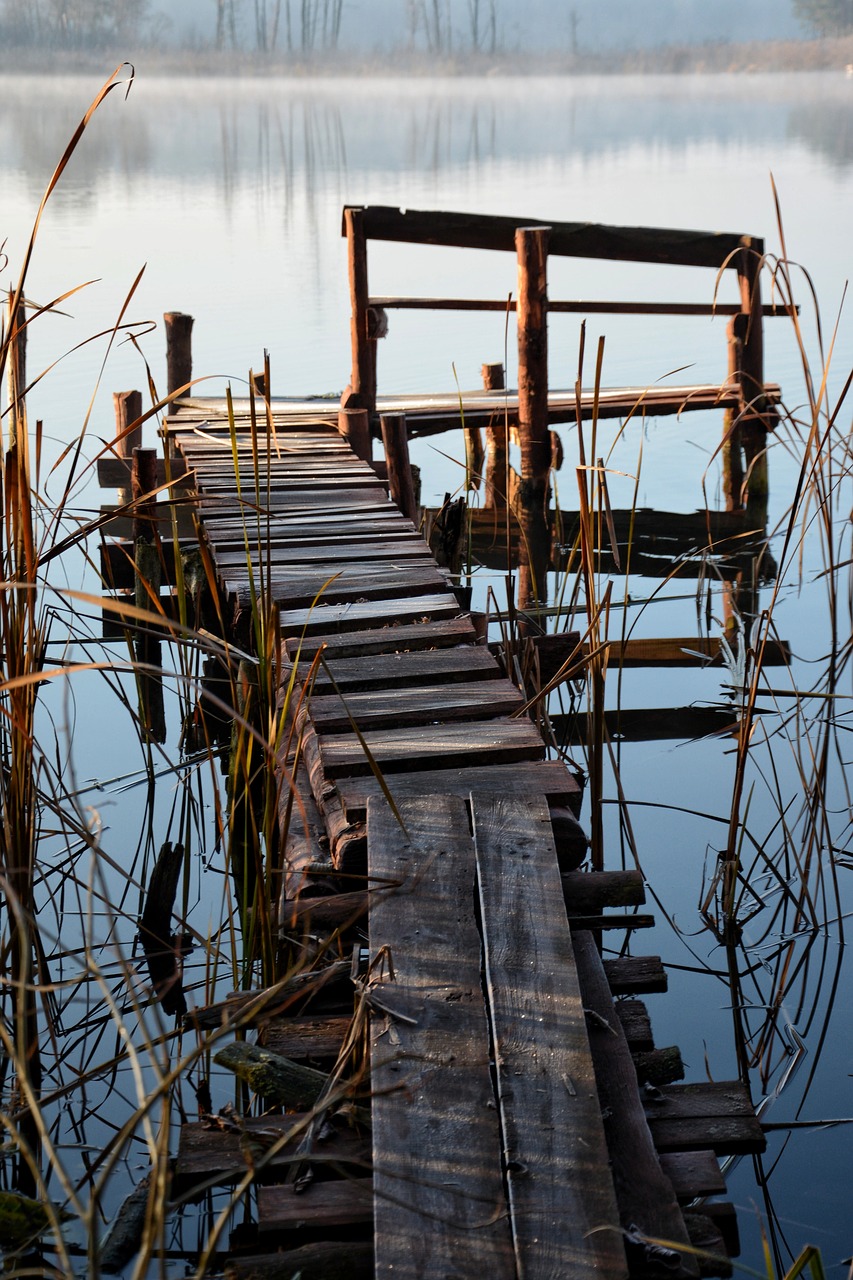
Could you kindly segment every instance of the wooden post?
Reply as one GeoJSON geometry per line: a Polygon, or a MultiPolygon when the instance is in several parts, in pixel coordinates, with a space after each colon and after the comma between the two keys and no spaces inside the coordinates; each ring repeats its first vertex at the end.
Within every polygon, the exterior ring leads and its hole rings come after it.
{"type": "Polygon", "coordinates": [[[192,355],[191,334],[194,321],[192,316],[181,312],[170,312],[164,314],[167,344],[167,394],[171,395],[180,388],[192,381],[192,355]]]}
{"type": "Polygon", "coordinates": [[[7,306],[7,330],[9,337],[8,362],[8,394],[9,412],[8,447],[12,448],[21,434],[21,428],[26,426],[26,409],[25,392],[27,384],[26,364],[27,340],[25,305],[23,299],[19,302],[17,310],[13,313],[14,293],[10,288],[7,306]]]}
{"type": "Polygon", "coordinates": [[[735,318],[735,329],[741,341],[740,383],[745,412],[741,430],[746,470],[747,508],[759,516],[766,512],[769,489],[767,454],[768,420],[764,395],[764,369],[763,328],[760,275],[763,258],[763,241],[744,236],[737,266],[741,300],[741,314],[735,318]]]}
{"type": "Polygon", "coordinates": [[[370,429],[369,416],[367,409],[352,408],[340,408],[338,418],[338,429],[340,434],[350,445],[356,455],[364,461],[371,462],[372,458],[372,441],[370,429]]]}
{"type": "MultiPolygon", "coordinates": [[[[137,390],[114,392],[113,397],[116,427],[116,450],[120,457],[130,462],[133,457],[135,450],[142,447],[142,427],[138,420],[142,414],[142,394],[137,390]],[[133,423],[137,423],[133,430],[127,430],[133,423]]],[[[117,502],[122,506],[132,501],[132,487],[129,485],[117,487],[117,502]]]]}
{"type": "MultiPolygon", "coordinates": [[[[744,481],[741,432],[738,409],[724,411],[724,435],[722,449],[722,481],[727,511],[740,511],[743,505],[743,489],[744,481]]],[[[740,317],[732,317],[727,327],[728,347],[728,383],[739,384],[742,359],[742,343],[736,322],[740,317]]]]}
{"type": "Polygon", "coordinates": [[[518,300],[517,307],[519,370],[519,431],[521,450],[521,480],[519,491],[522,560],[519,570],[519,604],[522,608],[547,600],[547,569],[549,558],[549,537],[548,516],[551,449],[548,420],[547,279],[548,227],[517,228],[515,239],[518,262],[518,300]]]}
{"type": "Polygon", "coordinates": [[[381,416],[381,429],[387,464],[389,485],[391,497],[404,515],[417,524],[418,514],[408,447],[408,441],[405,414],[390,414],[381,416]]]}
{"type": "MultiPolygon", "coordinates": [[[[496,409],[490,424],[486,429],[486,446],[484,506],[505,509],[507,505],[507,478],[508,422],[505,414],[496,409]]],[[[505,370],[502,362],[483,364],[481,370],[484,389],[488,391],[505,390],[505,370]]]]}
{"type": "MultiPolygon", "coordinates": [[[[132,487],[134,506],[134,535],[136,574],[135,583],[135,598],[137,607],[151,611],[157,610],[161,580],[161,565],[157,531],[156,498],[150,496],[157,487],[157,453],[155,449],[135,448],[133,452],[132,487]]],[[[162,682],[157,672],[162,664],[162,650],[160,641],[152,632],[149,624],[141,624],[135,635],[136,660],[146,669],[138,671],[139,708],[141,724],[148,739],[162,744],[166,739],[166,729],[162,682]]]]}
{"type": "Polygon", "coordinates": [[[342,408],[365,408],[371,415],[376,410],[376,388],[375,365],[376,339],[371,337],[370,326],[367,259],[367,244],[363,226],[363,210],[348,207],[344,212],[344,224],[347,242],[348,266],[351,306],[351,338],[352,358],[351,381],[342,398],[342,408]]]}

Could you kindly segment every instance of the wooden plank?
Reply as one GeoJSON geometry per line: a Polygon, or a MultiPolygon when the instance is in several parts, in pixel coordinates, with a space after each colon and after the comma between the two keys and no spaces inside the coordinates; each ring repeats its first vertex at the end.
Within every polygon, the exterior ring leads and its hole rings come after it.
{"type": "Polygon", "coordinates": [[[324,1017],[279,1018],[264,1027],[262,1041],[263,1047],[290,1060],[314,1065],[336,1060],[353,1019],[344,1016],[329,1015],[324,1017]]]}
{"type": "Polygon", "coordinates": [[[720,1155],[762,1153],[766,1147],[766,1140],[760,1125],[755,1117],[733,1115],[674,1119],[660,1119],[650,1116],[648,1122],[656,1148],[660,1151],[680,1151],[710,1148],[720,1155]]]}
{"type": "Polygon", "coordinates": [[[519,1277],[529,1280],[540,1277],[627,1276],[627,1271],[581,997],[566,920],[549,810],[544,797],[515,797],[473,793],[472,808],[487,981],[513,1233],[519,1277]]]}
{"type": "MultiPolygon", "coordinates": [[[[302,510],[287,510],[277,514],[271,525],[271,533],[285,541],[303,534],[330,538],[386,536],[400,537],[415,534],[414,526],[388,503],[367,513],[360,507],[348,510],[340,509],[336,503],[331,503],[328,510],[313,513],[302,510]]],[[[213,539],[241,534],[245,526],[245,518],[238,513],[211,505],[205,509],[204,522],[213,539]]]]}
{"type": "Polygon", "coordinates": [[[512,1280],[515,1272],[501,1171],[501,1142],[489,1064],[489,1036],[480,978],[480,941],[474,909],[474,855],[465,803],[460,798],[437,795],[406,801],[401,811],[407,830],[403,832],[386,805],[368,805],[369,872],[372,876],[401,887],[377,898],[369,913],[370,951],[374,964],[385,954],[393,963],[393,979],[379,988],[389,1009],[405,1011],[407,1018],[372,1017],[371,1047],[376,1264],[376,1280],[410,1280],[489,1273],[490,1280],[512,1280]]]}
{"type": "Polygon", "coordinates": [[[704,1081],[704,1082],[668,1086],[647,1106],[648,1114],[657,1118],[673,1119],[725,1116],[754,1117],[754,1109],[748,1092],[740,1081],[704,1081]]]}
{"type": "Polygon", "coordinates": [[[624,999],[616,1002],[615,1011],[632,1052],[643,1051],[651,1051],[654,1047],[651,1023],[647,1009],[643,1002],[635,999],[624,999]]]}
{"type": "Polygon", "coordinates": [[[281,490],[274,490],[268,494],[264,491],[256,502],[254,491],[243,491],[242,499],[238,499],[235,489],[228,493],[214,490],[208,494],[201,488],[199,495],[199,503],[203,512],[209,504],[222,508],[227,501],[234,509],[249,513],[274,513],[285,512],[293,518],[297,512],[309,513],[320,511],[330,513],[339,510],[351,510],[363,513],[386,509],[391,505],[384,489],[377,485],[360,487],[337,487],[333,491],[304,489],[291,493],[281,490]]]}
{"type": "Polygon", "coordinates": [[[515,231],[518,227],[550,226],[550,253],[556,256],[587,257],[618,261],[629,261],[696,266],[718,269],[724,265],[735,265],[729,260],[747,242],[760,254],[763,250],[763,240],[738,234],[661,228],[612,226],[600,224],[542,220],[533,218],[458,212],[413,210],[374,205],[361,208],[365,236],[370,239],[471,248],[513,251],[515,231]]]}
{"type": "MultiPolygon", "coordinates": [[[[636,1074],[627,1043],[615,1013],[611,994],[593,934],[579,932],[572,935],[584,1008],[590,1011],[588,1030],[602,1110],[606,1117],[604,1126],[621,1222],[626,1231],[666,1240],[677,1250],[679,1245],[689,1245],[688,1234],[673,1191],[660,1167],[643,1110],[636,1074]]],[[[677,1275],[697,1276],[698,1268],[694,1258],[683,1250],[679,1252],[677,1275]]]]}
{"type": "MultiPolygon", "coordinates": [[[[307,1117],[293,1114],[286,1116],[245,1117],[228,1129],[218,1128],[214,1122],[185,1124],[181,1126],[172,1188],[176,1194],[183,1194],[195,1187],[236,1182],[246,1174],[248,1167],[247,1154],[260,1154],[281,1142],[281,1146],[259,1173],[258,1177],[281,1177],[283,1169],[288,1168],[303,1138],[307,1117]]],[[[321,1161],[337,1160],[356,1169],[364,1167],[370,1156],[370,1141],[352,1129],[341,1127],[327,1137],[319,1151],[321,1161]]]]}
{"type": "MultiPolygon", "coordinates": [[[[548,298],[548,312],[558,314],[616,314],[646,316],[731,316],[741,313],[741,303],[724,303],[673,301],[650,302],[639,300],[554,299],[548,298]]],[[[503,314],[518,310],[515,299],[489,299],[460,297],[370,296],[370,306],[385,309],[414,310],[499,312],[503,314]]],[[[766,304],[761,309],[762,316],[768,318],[785,318],[790,313],[784,308],[766,304]]]]}
{"type": "Polygon", "coordinates": [[[459,603],[453,594],[444,593],[409,599],[393,599],[332,605],[320,603],[313,609],[283,609],[280,616],[281,631],[284,636],[293,635],[319,636],[338,631],[350,631],[375,628],[381,626],[391,629],[395,623],[412,625],[419,619],[428,620],[451,619],[459,613],[459,603]]]}
{"type": "Polygon", "coordinates": [[[366,628],[355,634],[332,634],[315,637],[286,636],[285,647],[291,661],[298,655],[309,664],[322,646],[328,659],[357,658],[392,653],[406,653],[474,644],[475,630],[468,615],[459,615],[457,606],[456,615],[439,621],[415,620],[410,623],[387,624],[376,628],[366,628]]]}
{"type": "Polygon", "coordinates": [[[567,911],[577,913],[599,911],[605,907],[622,907],[642,905],[646,901],[644,877],[641,872],[635,870],[606,872],[598,871],[564,873],[562,877],[563,890],[567,911]]]}
{"type": "Polygon", "coordinates": [[[226,1260],[224,1266],[224,1280],[291,1280],[298,1276],[302,1280],[374,1280],[373,1251],[372,1242],[348,1240],[319,1241],[290,1250],[255,1256],[233,1255],[226,1260]]]}
{"type": "MultiPolygon", "coordinates": [[[[408,798],[433,791],[467,798],[472,791],[497,790],[512,791],[515,795],[542,794],[554,805],[580,803],[580,788],[574,777],[560,760],[541,760],[536,762],[521,762],[506,765],[494,764],[484,767],[441,768],[425,772],[416,771],[397,774],[387,781],[388,788],[398,806],[408,798]]],[[[344,777],[337,780],[337,790],[350,821],[357,821],[365,816],[368,801],[372,798],[381,805],[385,801],[377,779],[371,775],[359,777],[344,777]]]]}
{"type": "Polygon", "coordinates": [[[360,693],[348,693],[345,699],[336,695],[312,695],[308,711],[319,734],[351,730],[351,718],[361,731],[403,724],[412,725],[510,715],[524,704],[524,700],[516,687],[506,680],[497,679],[477,682],[427,686],[390,692],[386,688],[360,693]]]}
{"type": "Polygon", "coordinates": [[[602,963],[612,994],[648,994],[666,991],[668,985],[667,976],[660,957],[652,956],[631,957],[607,960],[602,963]]]}
{"type": "MultiPolygon", "coordinates": [[[[526,720],[495,719],[467,724],[450,724],[368,731],[362,734],[373,759],[384,774],[446,767],[454,762],[460,765],[504,764],[515,761],[543,759],[544,745],[538,731],[526,720]]],[[[351,734],[329,734],[321,740],[320,748],[324,769],[329,778],[352,777],[371,773],[371,765],[358,738],[351,734]]]]}
{"type": "Polygon", "coordinates": [[[700,1197],[725,1194],[726,1186],[717,1158],[711,1150],[701,1150],[679,1153],[668,1153],[659,1155],[661,1167],[671,1183],[678,1199],[687,1202],[700,1197]]]}
{"type": "MultiPolygon", "coordinates": [[[[361,567],[339,569],[336,565],[324,566],[305,566],[303,571],[292,569],[283,574],[281,568],[260,576],[261,565],[255,564],[256,591],[261,580],[269,588],[272,598],[282,605],[287,605],[290,613],[301,608],[310,608],[317,597],[321,597],[314,609],[345,607],[380,609],[384,601],[397,599],[405,593],[410,608],[414,608],[421,597],[431,599],[448,584],[446,579],[430,559],[391,565],[371,565],[369,569],[361,567]]],[[[233,568],[221,573],[221,580],[226,593],[235,597],[240,607],[248,607],[252,601],[248,572],[242,574],[233,568]]]]}
{"type": "Polygon", "coordinates": [[[485,646],[466,645],[462,647],[416,652],[408,651],[341,659],[330,658],[326,664],[327,670],[322,668],[317,673],[313,687],[315,695],[332,691],[335,685],[345,694],[380,687],[387,688],[402,685],[409,688],[417,688],[440,679],[442,683],[500,680],[502,675],[499,665],[485,646]]]}
{"type": "Polygon", "coordinates": [[[373,1218],[372,1179],[363,1177],[334,1182],[313,1183],[304,1191],[297,1193],[291,1185],[278,1185],[258,1188],[258,1232],[261,1237],[298,1232],[322,1233],[334,1228],[369,1224],[373,1218]]]}
{"type": "MultiPolygon", "coordinates": [[[[385,560],[395,561],[417,559],[426,561],[428,552],[422,539],[413,534],[406,538],[390,538],[381,534],[367,538],[363,535],[349,535],[346,543],[339,537],[324,537],[313,539],[292,537],[287,539],[272,532],[270,537],[264,540],[261,556],[263,563],[271,566],[274,573],[291,566],[324,563],[332,565],[363,563],[385,560]]],[[[244,563],[246,554],[242,539],[235,538],[230,548],[219,536],[215,544],[216,565],[223,568],[244,563]]]]}

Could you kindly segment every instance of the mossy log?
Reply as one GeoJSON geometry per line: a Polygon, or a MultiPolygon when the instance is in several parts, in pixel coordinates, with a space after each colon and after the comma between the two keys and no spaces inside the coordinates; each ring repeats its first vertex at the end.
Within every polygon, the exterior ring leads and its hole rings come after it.
{"type": "Polygon", "coordinates": [[[309,1109],[315,1105],[328,1081],[327,1074],[297,1063],[259,1047],[241,1042],[234,1042],[226,1046],[215,1055],[214,1062],[232,1071],[250,1086],[253,1092],[262,1097],[270,1104],[293,1108],[309,1109]]]}

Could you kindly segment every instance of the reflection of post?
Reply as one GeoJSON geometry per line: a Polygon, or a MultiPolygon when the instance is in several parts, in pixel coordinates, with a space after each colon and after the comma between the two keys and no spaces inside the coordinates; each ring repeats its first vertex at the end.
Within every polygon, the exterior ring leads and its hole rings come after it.
{"type": "MultiPolygon", "coordinates": [[[[157,454],[155,449],[136,448],[133,452],[132,484],[134,504],[135,582],[136,606],[151,612],[157,611],[160,590],[161,568],[157,529],[156,497],[152,496],[157,487],[157,454]]],[[[159,670],[162,664],[161,643],[152,632],[150,624],[142,623],[136,633],[135,648],[137,661],[142,667],[137,676],[140,700],[140,718],[147,737],[154,742],[166,742],[166,729],[162,682],[159,670]]]]}
{"type": "Polygon", "coordinates": [[[363,227],[363,210],[348,207],[344,212],[344,225],[347,242],[349,280],[351,303],[351,337],[352,359],[351,381],[342,399],[342,408],[365,408],[372,414],[375,410],[376,386],[375,369],[376,338],[371,336],[370,326],[366,239],[363,227]]]}
{"type": "Polygon", "coordinates": [[[517,306],[519,369],[519,430],[521,450],[521,480],[519,488],[519,516],[522,534],[521,562],[519,572],[519,605],[524,608],[547,599],[547,568],[549,556],[548,508],[551,449],[548,422],[547,305],[547,260],[549,227],[518,228],[515,238],[518,262],[518,301],[517,306]]]}
{"type": "Polygon", "coordinates": [[[390,492],[392,498],[404,515],[417,524],[418,514],[409,455],[405,414],[391,414],[381,416],[381,430],[386,459],[390,492]]]}
{"type": "MultiPolygon", "coordinates": [[[[484,504],[490,507],[505,509],[507,504],[507,434],[508,426],[505,413],[496,411],[491,423],[486,429],[485,479],[484,504]]],[[[486,391],[505,390],[505,373],[503,364],[498,362],[482,364],[483,384],[486,391]]]]}
{"type": "MultiPolygon", "coordinates": [[[[113,396],[116,426],[116,449],[120,457],[130,462],[136,449],[142,447],[142,426],[138,421],[142,413],[142,394],[137,390],[116,392],[113,396]],[[132,430],[127,429],[136,423],[132,430]]],[[[119,487],[117,491],[117,500],[120,505],[125,505],[132,500],[132,492],[129,485],[119,487]]]]}
{"type": "Polygon", "coordinates": [[[170,396],[180,388],[185,386],[192,381],[192,351],[191,336],[193,324],[193,316],[180,312],[170,312],[164,314],[167,344],[167,394],[170,396]]]}

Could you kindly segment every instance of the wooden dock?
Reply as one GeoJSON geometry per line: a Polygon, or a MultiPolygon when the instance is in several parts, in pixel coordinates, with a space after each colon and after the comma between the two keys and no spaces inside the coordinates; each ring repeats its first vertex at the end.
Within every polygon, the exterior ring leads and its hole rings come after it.
{"type": "MultiPolygon", "coordinates": [[[[356,1005],[369,1011],[369,1071],[358,1090],[370,1103],[370,1127],[357,1132],[334,1122],[325,1139],[297,1149],[316,1176],[307,1189],[287,1178],[296,1138],[260,1177],[257,1234],[245,1259],[233,1253],[228,1275],[469,1277],[486,1264],[496,1278],[728,1274],[727,1256],[738,1251],[731,1206],[692,1202],[725,1191],[716,1156],[761,1149],[764,1138],[740,1084],[681,1085],[677,1050],[655,1050],[641,994],[666,989],[665,970],[653,956],[602,961],[598,941],[606,928],[643,928],[643,886],[637,874],[576,871],[585,849],[577,824],[579,784],[561,761],[547,758],[541,734],[523,711],[524,698],[484,645],[415,527],[391,504],[384,486],[328,422],[274,414],[274,436],[252,449],[248,419],[236,419],[236,454],[222,405],[184,408],[169,421],[170,440],[187,465],[233,631],[246,643],[253,585],[262,582],[280,611],[283,671],[317,676],[299,716],[306,821],[288,835],[281,927],[296,938],[367,918],[368,945],[355,981],[356,1005]],[[340,907],[322,891],[344,876],[340,907]],[[718,1257],[699,1267],[690,1244],[718,1257]]],[[[338,973],[295,1017],[263,1017],[261,1039],[268,1048],[328,1070],[350,1031],[338,973]]],[[[240,1178],[245,1144],[201,1124],[185,1126],[175,1175],[178,1188],[240,1178]]]]}

